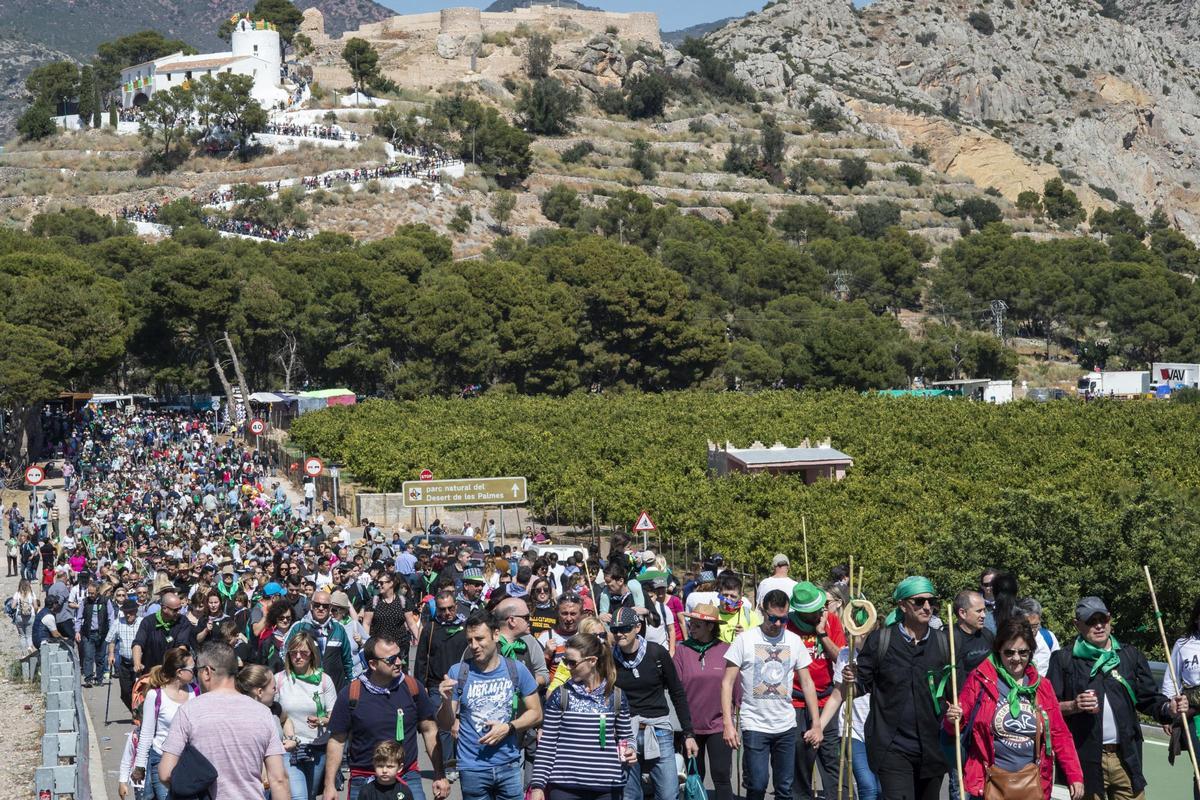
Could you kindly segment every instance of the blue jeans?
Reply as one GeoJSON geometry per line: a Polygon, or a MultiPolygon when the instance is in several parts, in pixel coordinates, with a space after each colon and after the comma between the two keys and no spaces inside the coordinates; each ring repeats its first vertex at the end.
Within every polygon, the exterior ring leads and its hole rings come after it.
{"type": "MultiPolygon", "coordinates": [[[[960,800],[960,788],[958,784],[953,734],[947,735],[943,730],[940,735],[940,739],[943,752],[948,768],[949,783],[948,800],[960,800]]],[[[962,756],[963,763],[966,763],[967,757],[964,749],[962,756]]]]}
{"type": "MultiPolygon", "coordinates": [[[[405,774],[402,778],[414,800],[426,800],[423,790],[420,771],[415,769],[405,774]]],[[[367,777],[352,777],[349,782],[348,795],[347,800],[357,800],[362,787],[367,781],[367,777]]]]}
{"type": "MultiPolygon", "coordinates": [[[[660,758],[653,760],[639,758],[639,764],[626,767],[626,780],[623,793],[623,800],[643,800],[644,795],[641,774],[641,768],[643,764],[648,766],[656,800],[678,800],[679,792],[678,774],[676,768],[673,732],[669,730],[655,729],[654,734],[657,740],[660,753],[660,758]]],[[[637,733],[637,746],[639,754],[644,752],[644,730],[637,733]]]]}
{"type": "Polygon", "coordinates": [[[857,793],[858,800],[876,800],[879,796],[879,782],[868,764],[867,749],[864,742],[851,739],[851,755],[852,767],[857,793]]]}
{"type": "Polygon", "coordinates": [[[158,775],[158,768],[161,757],[161,753],[151,747],[147,761],[145,784],[142,795],[143,800],[168,800],[168,788],[160,782],[158,775]]]}
{"type": "Polygon", "coordinates": [[[291,795],[291,800],[307,800],[311,797],[321,795],[323,784],[325,765],[325,750],[314,750],[309,753],[314,757],[294,762],[290,755],[285,755],[291,795]]]}
{"type": "Polygon", "coordinates": [[[524,794],[522,765],[519,759],[511,764],[495,768],[467,769],[460,768],[460,783],[463,800],[521,800],[524,794]]]}
{"type": "Polygon", "coordinates": [[[81,637],[79,645],[81,668],[81,676],[83,680],[97,683],[102,682],[104,670],[104,645],[103,640],[98,633],[92,633],[81,637]]]}
{"type": "Polygon", "coordinates": [[[766,733],[750,730],[742,731],[743,750],[743,777],[747,800],[761,800],[765,797],[769,773],[773,781],[775,800],[791,800],[795,769],[796,730],[794,727],[781,733],[766,733]]]}

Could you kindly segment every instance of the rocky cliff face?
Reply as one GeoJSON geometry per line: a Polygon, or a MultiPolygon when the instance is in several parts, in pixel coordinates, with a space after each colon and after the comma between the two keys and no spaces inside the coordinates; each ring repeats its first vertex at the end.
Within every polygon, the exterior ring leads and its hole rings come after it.
{"type": "Polygon", "coordinates": [[[1070,181],[1082,185],[1084,202],[1093,205],[1114,194],[1146,215],[1161,205],[1189,235],[1200,237],[1200,176],[1200,56],[1172,33],[1152,32],[1133,20],[1102,17],[1100,5],[1086,0],[1001,0],[990,2],[878,0],[859,12],[846,0],[784,0],[710,34],[710,40],[736,62],[739,75],[777,101],[796,107],[835,105],[847,120],[908,145],[920,143],[934,150],[935,163],[950,172],[976,178],[985,175],[1012,200],[1021,189],[1041,189],[1040,181],[1057,166],[1070,181]]]}

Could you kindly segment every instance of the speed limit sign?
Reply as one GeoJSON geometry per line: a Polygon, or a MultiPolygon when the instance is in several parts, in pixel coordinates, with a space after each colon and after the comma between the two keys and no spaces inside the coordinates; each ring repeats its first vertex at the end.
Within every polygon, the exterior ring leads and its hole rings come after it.
{"type": "Polygon", "coordinates": [[[25,472],[25,479],[26,483],[32,486],[36,486],[43,482],[45,478],[44,470],[40,466],[34,465],[30,465],[25,472]]]}
{"type": "Polygon", "coordinates": [[[255,418],[251,421],[249,427],[251,432],[255,435],[261,435],[265,430],[266,424],[263,420],[255,418]]]}
{"type": "Polygon", "coordinates": [[[314,478],[320,475],[323,469],[323,462],[318,458],[314,456],[306,459],[304,463],[304,470],[307,475],[314,478]]]}

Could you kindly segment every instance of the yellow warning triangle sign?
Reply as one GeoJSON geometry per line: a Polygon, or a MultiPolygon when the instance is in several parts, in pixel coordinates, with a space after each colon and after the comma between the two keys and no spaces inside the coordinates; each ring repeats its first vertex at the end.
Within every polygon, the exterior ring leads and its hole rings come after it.
{"type": "Polygon", "coordinates": [[[639,532],[653,531],[658,530],[650,517],[647,511],[643,510],[637,520],[633,528],[634,531],[639,532]]]}

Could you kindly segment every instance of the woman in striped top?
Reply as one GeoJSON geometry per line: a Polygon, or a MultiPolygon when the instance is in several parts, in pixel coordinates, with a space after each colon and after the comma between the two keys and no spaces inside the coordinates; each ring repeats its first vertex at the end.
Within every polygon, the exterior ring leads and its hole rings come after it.
{"type": "Polygon", "coordinates": [[[615,690],[615,665],[605,637],[581,633],[568,640],[561,664],[571,670],[571,679],[547,698],[544,720],[531,786],[530,800],[621,800],[625,780],[625,765],[636,764],[636,749],[630,745],[632,734],[628,702],[620,690],[615,690]]]}

